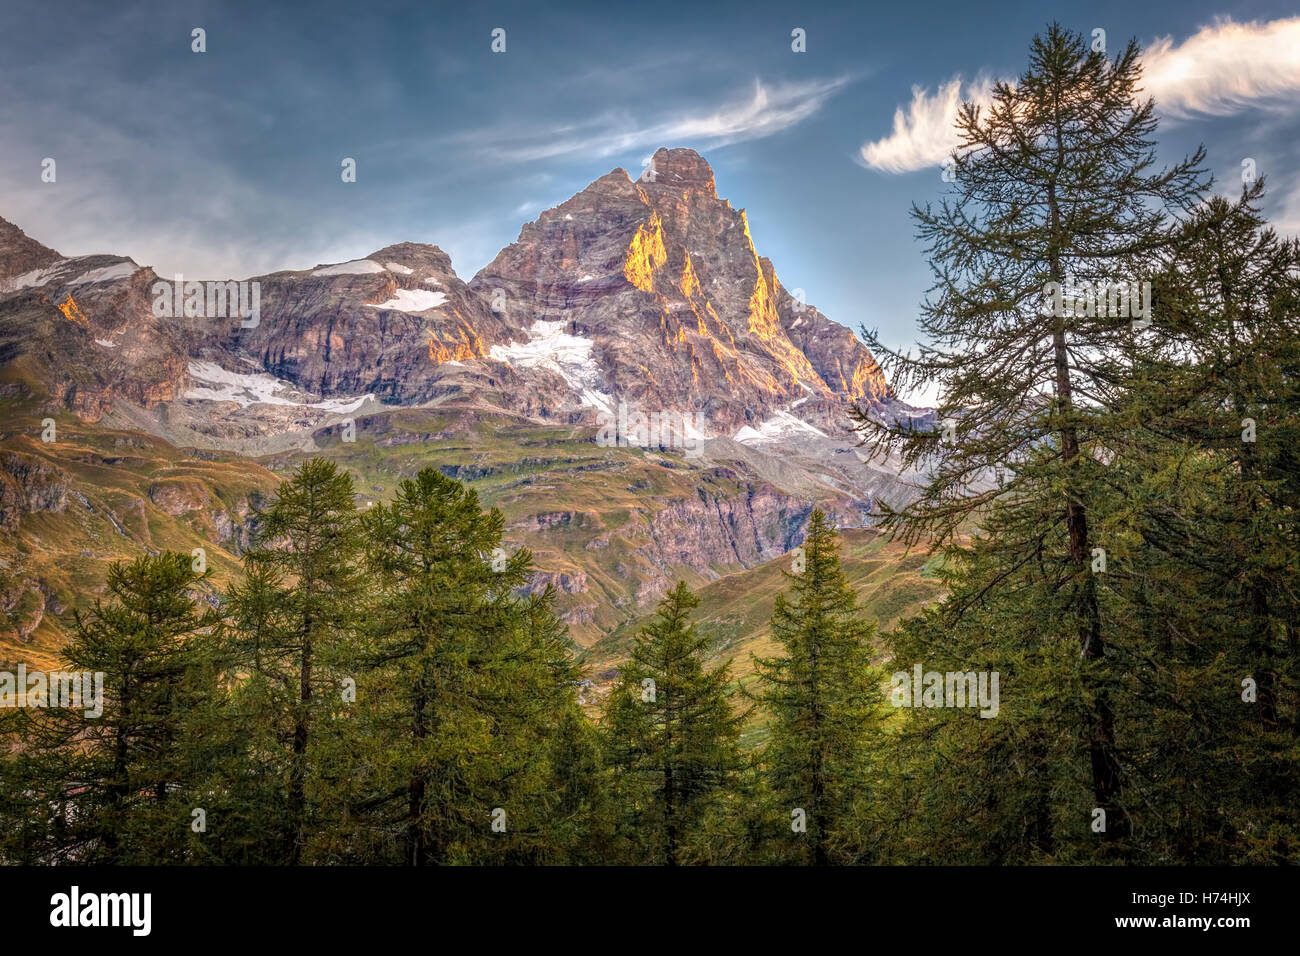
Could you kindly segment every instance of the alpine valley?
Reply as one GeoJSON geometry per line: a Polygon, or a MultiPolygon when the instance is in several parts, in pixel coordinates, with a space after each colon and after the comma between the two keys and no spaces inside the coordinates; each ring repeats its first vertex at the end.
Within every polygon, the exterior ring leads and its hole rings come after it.
{"type": "Polygon", "coordinates": [[[769,610],[743,596],[779,590],[781,557],[801,542],[812,508],[821,506],[845,532],[845,565],[865,607],[885,624],[938,596],[921,555],[907,554],[869,529],[874,503],[906,498],[911,478],[887,460],[868,463],[849,424],[850,407],[932,428],[935,413],[899,401],[870,353],[849,329],[793,297],[754,246],[744,211],[719,198],[709,163],[690,149],[661,149],[638,181],[618,168],[521,228],[518,238],[466,283],[437,246],[399,242],[352,261],[255,277],[257,319],[170,307],[169,278],[116,255],[65,257],[0,221],[0,659],[52,662],[76,610],[101,595],[110,562],[144,552],[203,549],[217,588],[229,581],[255,531],[255,508],[307,456],[330,456],[353,472],[365,503],[390,498],[398,482],[430,464],[472,487],[507,518],[507,543],[535,553],[534,589],[552,585],[572,640],[600,683],[624,655],[630,635],[678,577],[701,592],[700,620],[744,678],[769,610]],[[640,428],[664,420],[678,428],[640,428]]]}

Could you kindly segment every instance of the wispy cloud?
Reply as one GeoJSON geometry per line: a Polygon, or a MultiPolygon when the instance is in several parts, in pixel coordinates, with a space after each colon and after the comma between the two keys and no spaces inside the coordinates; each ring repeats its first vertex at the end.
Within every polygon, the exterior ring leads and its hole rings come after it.
{"type": "MultiPolygon", "coordinates": [[[[1194,114],[1224,115],[1260,105],[1285,105],[1294,109],[1300,86],[1300,17],[1264,22],[1237,23],[1224,19],[1201,29],[1180,44],[1167,37],[1152,42],[1143,53],[1144,89],[1164,115],[1182,117],[1194,114]]],[[[943,164],[958,142],[955,124],[959,104],[964,100],[987,103],[992,84],[984,77],[965,84],[956,76],[933,91],[914,86],[911,104],[896,110],[891,134],[863,145],[859,156],[864,165],[884,172],[903,173],[943,164]]]]}
{"type": "Polygon", "coordinates": [[[864,145],[860,152],[861,161],[869,167],[892,173],[908,172],[943,163],[959,143],[955,122],[961,101],[972,101],[983,104],[989,100],[994,81],[982,76],[967,84],[958,76],[943,84],[933,94],[920,87],[913,87],[913,99],[905,111],[902,107],[895,110],[892,134],[864,145]]]}
{"type": "Polygon", "coordinates": [[[606,114],[581,123],[564,126],[507,127],[458,135],[454,141],[468,147],[484,158],[508,164],[573,156],[600,158],[645,148],[684,143],[712,148],[767,137],[797,125],[817,113],[830,98],[850,82],[848,76],[831,79],[769,86],[756,79],[752,95],[725,103],[709,111],[663,118],[647,123],[623,114],[606,114]]]}
{"type": "Polygon", "coordinates": [[[1224,19],[1202,29],[1179,45],[1167,36],[1149,44],[1143,55],[1145,92],[1153,96],[1161,113],[1184,116],[1196,113],[1223,115],[1233,113],[1261,101],[1269,101],[1300,92],[1300,16],[1263,23],[1237,23],[1224,19]]]}

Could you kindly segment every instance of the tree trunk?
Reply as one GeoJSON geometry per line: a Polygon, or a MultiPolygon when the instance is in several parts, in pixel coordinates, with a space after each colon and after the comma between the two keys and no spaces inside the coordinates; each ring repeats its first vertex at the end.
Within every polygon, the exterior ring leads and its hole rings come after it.
{"type": "MultiPolygon", "coordinates": [[[[408,784],[408,809],[407,854],[409,865],[422,866],[426,864],[428,851],[422,820],[427,783],[422,768],[417,764],[408,784]]],[[[419,743],[427,737],[425,713],[427,696],[423,679],[417,684],[412,714],[412,737],[417,742],[416,749],[418,755],[421,750],[419,743]]]]}
{"type": "MultiPolygon", "coordinates": [[[[1073,410],[1072,390],[1065,333],[1065,316],[1057,316],[1053,334],[1053,351],[1062,463],[1066,466],[1067,498],[1065,516],[1069,545],[1069,556],[1077,580],[1082,582],[1077,598],[1080,617],[1078,636],[1081,656],[1088,662],[1104,662],[1105,649],[1095,582],[1089,563],[1091,555],[1086,508],[1075,494],[1072,470],[1080,455],[1078,436],[1071,418],[1073,410]]],[[[1087,734],[1094,798],[1098,807],[1105,811],[1107,836],[1119,837],[1127,829],[1127,819],[1118,805],[1121,788],[1120,770],[1115,756],[1113,715],[1106,689],[1090,682],[1094,704],[1087,718],[1087,734]]],[[[1063,234],[1055,184],[1049,184],[1048,197],[1054,238],[1063,234]]],[[[1064,283],[1066,277],[1058,254],[1054,249],[1049,255],[1053,281],[1064,283]]]]}
{"type": "Polygon", "coordinates": [[[304,640],[300,671],[300,708],[295,720],[289,802],[291,829],[291,842],[288,853],[290,865],[298,865],[302,858],[306,836],[305,807],[305,787],[306,757],[309,735],[309,725],[308,708],[311,702],[312,644],[311,638],[307,636],[304,640]]]}

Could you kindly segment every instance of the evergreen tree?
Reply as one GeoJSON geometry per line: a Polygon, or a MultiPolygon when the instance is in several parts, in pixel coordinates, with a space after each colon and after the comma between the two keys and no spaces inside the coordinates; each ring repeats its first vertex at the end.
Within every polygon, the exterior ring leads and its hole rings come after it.
{"type": "Polygon", "coordinates": [[[1128,509],[1142,549],[1133,560],[1145,573],[1141,580],[1126,581],[1132,601],[1159,639],[1149,650],[1151,658],[1188,668],[1213,664],[1216,680],[1150,682],[1167,693],[1158,705],[1209,720],[1213,735],[1187,770],[1174,762],[1178,748],[1153,746],[1147,776],[1153,780],[1186,779],[1215,780],[1215,797],[1202,813],[1170,815],[1186,822],[1169,836],[1180,854],[1281,861],[1297,854],[1295,795],[1297,689],[1294,632],[1300,586],[1294,477],[1300,418],[1295,372],[1300,346],[1300,245],[1278,239],[1258,213],[1263,180],[1247,184],[1237,200],[1212,196],[1186,223],[1162,276],[1168,334],[1163,347],[1149,351],[1133,390],[1134,421],[1142,429],[1140,452],[1121,473],[1122,492],[1142,506],[1128,509]],[[1241,699],[1247,679],[1253,686],[1249,706],[1241,699]]]}
{"type": "Polygon", "coordinates": [[[330,773],[351,824],[349,846],[334,847],[332,853],[372,860],[402,860],[411,865],[485,861],[544,862],[555,849],[551,843],[552,809],[564,799],[551,761],[558,753],[557,732],[577,717],[576,673],[548,593],[523,597],[518,593],[528,581],[531,556],[523,550],[508,555],[500,546],[505,523],[500,511],[482,512],[476,493],[431,468],[402,483],[393,504],[376,506],[365,515],[368,583],[377,596],[361,653],[358,698],[365,705],[343,739],[344,757],[330,773]],[[399,847],[387,835],[401,833],[399,847]]]}
{"type": "Polygon", "coordinates": [[[996,577],[978,594],[1010,586],[1011,570],[1038,572],[1048,601],[1022,609],[1040,620],[1042,641],[1072,640],[1080,654],[1078,716],[1091,782],[1090,806],[1107,812],[1107,837],[1123,836],[1126,824],[1113,702],[1118,676],[1107,651],[1106,615],[1093,568],[1099,557],[1092,510],[1104,492],[1107,466],[1129,426],[1123,384],[1150,335],[1127,312],[1142,309],[1141,282],[1150,280],[1156,257],[1176,241],[1169,222],[1200,199],[1202,151],[1162,171],[1154,170],[1154,103],[1139,99],[1140,66],[1135,42],[1110,60],[1079,36],[1054,25],[1033,41],[1029,67],[1016,83],[998,83],[987,110],[968,103],[960,109],[953,194],[937,207],[913,208],[921,236],[927,241],[936,283],[920,324],[929,338],[917,357],[892,354],[867,332],[897,387],[936,382],[941,390],[938,430],[913,430],[908,422],[882,425],[860,410],[855,420],[879,451],[898,450],[907,464],[926,469],[928,480],[917,499],[899,510],[885,509],[885,525],[910,540],[953,541],[1000,498],[1005,513],[995,544],[1007,554],[996,577]]]}
{"type": "Polygon", "coordinates": [[[1169,309],[1178,349],[1152,358],[1147,368],[1153,384],[1147,406],[1151,427],[1162,435],[1178,438],[1225,463],[1232,484],[1212,533],[1196,543],[1200,554],[1226,571],[1224,611],[1245,626],[1242,639],[1259,682],[1259,720],[1266,729],[1279,726],[1275,657],[1288,619],[1294,620],[1294,523],[1289,515],[1300,502],[1294,496],[1294,441],[1300,421],[1294,376],[1286,371],[1294,365],[1300,338],[1300,242],[1279,240],[1257,212],[1265,182],[1261,179],[1246,185],[1236,202],[1217,196],[1208,200],[1187,223],[1165,279],[1174,289],[1169,309]]]}
{"type": "Polygon", "coordinates": [[[206,646],[200,635],[215,623],[215,615],[196,606],[193,594],[202,579],[187,555],[165,552],[111,565],[107,585],[110,601],[97,600],[89,613],[75,612],[73,636],[64,650],[64,670],[102,675],[102,715],[90,716],[95,703],[85,694],[78,708],[29,707],[23,710],[19,752],[11,769],[21,789],[10,794],[22,807],[18,829],[7,833],[5,856],[35,863],[174,863],[183,860],[191,819],[186,792],[194,780],[186,756],[185,715],[212,693],[211,671],[203,666],[206,646]]]}
{"type": "Polygon", "coordinates": [[[854,592],[840,566],[837,534],[820,509],[813,511],[803,549],[804,570],[786,575],[793,581],[789,598],[778,594],[771,622],[773,635],[785,651],[780,657],[756,660],[760,690],[756,699],[771,719],[770,738],[760,760],[785,838],[772,841],[785,856],[817,865],[861,862],[873,853],[873,827],[866,818],[873,773],[869,755],[881,723],[881,676],[871,664],[871,644],[876,626],[862,620],[854,592]],[[794,828],[806,824],[806,832],[794,828]]]}
{"type": "Polygon", "coordinates": [[[723,826],[727,798],[733,794],[741,765],[737,747],[741,717],[733,713],[727,689],[731,679],[728,665],[706,670],[707,640],[698,633],[689,615],[700,603],[683,580],[659,602],[656,618],[639,633],[630,658],[607,702],[603,729],[608,763],[613,770],[615,791],[622,815],[621,838],[634,849],[628,854],[633,862],[673,865],[711,860],[711,836],[723,826]]]}
{"type": "Polygon", "coordinates": [[[603,760],[602,739],[599,731],[577,706],[564,709],[551,741],[548,755],[553,774],[554,801],[547,830],[553,843],[553,856],[558,863],[608,865],[620,862],[614,840],[616,802],[603,760]]]}
{"type": "Polygon", "coordinates": [[[257,513],[258,544],[245,555],[247,580],[231,591],[225,653],[232,678],[238,681],[231,712],[239,715],[248,756],[279,782],[275,790],[284,796],[268,806],[268,813],[281,812],[279,862],[295,864],[302,860],[313,824],[308,795],[314,732],[319,722],[331,719],[341,706],[341,691],[365,596],[360,570],[361,538],[352,478],[330,461],[317,458],[303,463],[291,478],[280,485],[274,503],[257,513]]]}

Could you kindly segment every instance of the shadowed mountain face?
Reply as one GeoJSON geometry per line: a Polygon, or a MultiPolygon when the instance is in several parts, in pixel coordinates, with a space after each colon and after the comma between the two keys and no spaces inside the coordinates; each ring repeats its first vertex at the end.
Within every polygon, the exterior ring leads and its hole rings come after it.
{"type": "Polygon", "coordinates": [[[0,219],[0,278],[18,275],[47,267],[61,258],[58,254],[27,236],[22,230],[10,223],[0,219]]]}
{"type": "Polygon", "coordinates": [[[711,167],[692,149],[659,150],[639,181],[616,169],[522,228],[518,238],[467,284],[438,247],[400,242],[353,261],[223,283],[183,283],[116,255],[63,257],[0,219],[0,523],[9,535],[0,552],[0,638],[58,645],[55,618],[99,590],[109,561],[146,550],[208,548],[212,566],[232,575],[254,529],[253,505],[309,453],[335,457],[356,476],[361,497],[382,501],[402,478],[429,464],[471,485],[506,514],[512,544],[528,546],[537,556],[536,587],[552,584],[575,641],[585,645],[638,617],[680,576],[696,585],[779,558],[800,541],[812,506],[822,505],[842,526],[865,526],[874,502],[908,497],[908,477],[891,461],[866,463],[847,422],[850,406],[931,423],[934,413],[898,402],[869,351],[846,329],[792,296],[753,246],[744,213],[718,197],[711,167]],[[627,431],[638,415],[676,421],[675,431],[627,431]],[[40,437],[49,418],[59,421],[56,441],[40,437]]]}

